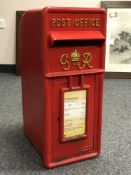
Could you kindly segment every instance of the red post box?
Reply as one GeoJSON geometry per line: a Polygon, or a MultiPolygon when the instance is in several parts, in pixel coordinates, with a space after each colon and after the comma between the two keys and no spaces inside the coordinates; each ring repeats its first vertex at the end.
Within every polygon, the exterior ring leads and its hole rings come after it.
{"type": "Polygon", "coordinates": [[[104,10],[100,9],[76,8],[57,8],[49,7],[41,10],[31,10],[26,12],[23,17],[21,25],[20,40],[20,51],[22,63],[22,86],[23,102],[24,130],[26,135],[42,156],[43,160],[45,166],[50,168],[98,156],[100,152],[101,128],[102,104],[102,99],[104,67],[105,45],[105,33],[106,15],[104,10]]]}

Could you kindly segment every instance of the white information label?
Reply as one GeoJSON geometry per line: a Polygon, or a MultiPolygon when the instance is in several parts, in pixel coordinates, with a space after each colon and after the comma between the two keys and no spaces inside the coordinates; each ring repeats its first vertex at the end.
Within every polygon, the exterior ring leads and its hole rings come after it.
{"type": "Polygon", "coordinates": [[[86,102],[87,104],[86,100],[87,92],[86,90],[79,90],[75,91],[69,91],[64,93],[64,138],[67,139],[74,137],[79,137],[85,134],[86,124],[86,102]]]}

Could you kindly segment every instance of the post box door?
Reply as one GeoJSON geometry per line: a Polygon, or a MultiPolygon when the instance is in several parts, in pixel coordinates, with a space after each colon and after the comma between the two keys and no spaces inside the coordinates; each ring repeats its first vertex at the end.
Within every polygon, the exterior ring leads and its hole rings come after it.
{"type": "Polygon", "coordinates": [[[70,77],[71,76],[63,77],[53,78],[53,160],[56,161],[63,160],[71,157],[81,155],[79,154],[84,154],[89,151],[93,149],[94,143],[94,115],[95,98],[96,77],[97,76],[89,74],[91,75],[78,75],[70,77]],[[64,99],[62,94],[66,92],[70,92],[74,91],[74,90],[79,93],[86,91],[86,108],[85,115],[86,113],[85,120],[85,133],[82,137],[74,139],[71,139],[64,141],[61,136],[64,131],[63,118],[65,116],[63,116],[61,111],[63,110],[64,99]]]}

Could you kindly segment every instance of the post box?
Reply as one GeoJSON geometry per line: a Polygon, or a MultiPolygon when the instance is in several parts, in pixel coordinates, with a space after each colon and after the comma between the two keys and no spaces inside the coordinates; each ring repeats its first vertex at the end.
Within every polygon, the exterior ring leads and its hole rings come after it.
{"type": "Polygon", "coordinates": [[[104,69],[106,22],[106,15],[104,10],[93,8],[65,8],[47,7],[41,10],[31,10],[26,12],[23,17],[21,25],[20,38],[20,49],[22,73],[22,89],[23,105],[24,127],[24,131],[26,135],[42,157],[45,166],[50,168],[98,156],[100,152],[101,132],[102,102],[103,81],[104,69]]]}

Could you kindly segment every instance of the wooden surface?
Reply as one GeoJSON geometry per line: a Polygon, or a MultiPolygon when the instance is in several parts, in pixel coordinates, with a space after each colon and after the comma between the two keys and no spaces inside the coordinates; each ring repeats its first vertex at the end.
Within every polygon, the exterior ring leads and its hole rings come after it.
{"type": "Polygon", "coordinates": [[[105,72],[104,75],[105,78],[118,78],[122,79],[127,78],[131,78],[131,73],[129,72],[105,72]]]}
{"type": "Polygon", "coordinates": [[[102,1],[101,3],[101,7],[106,9],[109,8],[130,8],[131,6],[131,1],[102,1]]]}

